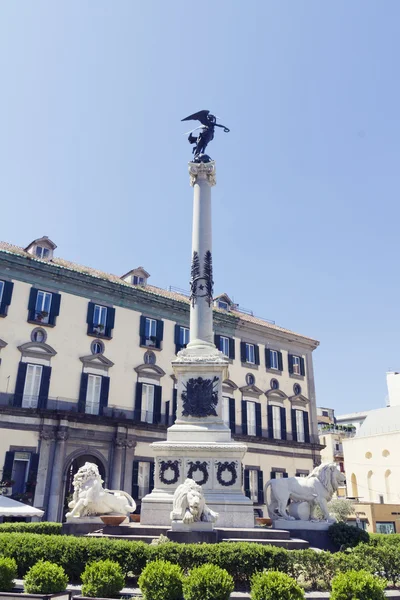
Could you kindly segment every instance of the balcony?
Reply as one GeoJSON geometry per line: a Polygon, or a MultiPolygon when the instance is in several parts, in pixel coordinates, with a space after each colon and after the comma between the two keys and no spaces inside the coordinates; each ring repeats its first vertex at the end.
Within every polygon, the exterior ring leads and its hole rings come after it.
{"type": "Polygon", "coordinates": [[[353,437],[356,433],[356,427],[346,426],[328,425],[323,425],[319,424],[318,431],[319,429],[319,435],[334,434],[340,435],[342,437],[353,437]]]}

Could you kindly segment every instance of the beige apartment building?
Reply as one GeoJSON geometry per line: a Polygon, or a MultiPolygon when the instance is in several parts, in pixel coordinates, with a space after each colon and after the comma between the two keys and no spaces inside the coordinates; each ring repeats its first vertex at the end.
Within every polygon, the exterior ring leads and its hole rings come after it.
{"type": "MultiPolygon", "coordinates": [[[[189,299],[185,294],[159,288],[148,284],[150,274],[141,266],[120,276],[108,274],[58,258],[55,244],[44,236],[23,248],[0,242],[0,465],[3,491],[44,509],[48,520],[62,520],[76,470],[87,460],[97,463],[107,488],[127,490],[139,502],[153,487],[153,457],[150,444],[166,438],[166,427],[175,420],[177,393],[171,363],[176,353],[189,342],[189,299]]],[[[258,511],[264,512],[263,484],[270,478],[308,474],[320,460],[312,353],[318,345],[316,341],[244,312],[225,293],[214,300],[215,343],[230,361],[223,387],[224,414],[235,439],[245,442],[248,448],[244,461],[243,486],[258,511]]]]}

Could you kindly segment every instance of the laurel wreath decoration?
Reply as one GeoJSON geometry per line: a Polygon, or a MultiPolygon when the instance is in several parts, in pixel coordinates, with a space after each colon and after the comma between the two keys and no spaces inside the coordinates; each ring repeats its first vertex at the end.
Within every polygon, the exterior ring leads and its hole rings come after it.
{"type": "Polygon", "coordinates": [[[159,476],[162,483],[166,485],[171,485],[175,484],[178,480],[180,475],[179,468],[179,461],[177,460],[172,461],[172,460],[166,461],[160,461],[160,471],[159,476]],[[172,479],[166,479],[165,475],[165,471],[171,468],[174,473],[172,479]]]}
{"type": "Polygon", "coordinates": [[[231,486],[235,484],[237,480],[237,471],[235,462],[231,462],[225,461],[227,462],[220,462],[216,463],[218,466],[216,475],[218,483],[222,486],[226,487],[231,486]],[[227,481],[222,479],[222,474],[226,471],[231,472],[231,479],[227,481]]]}
{"type": "Polygon", "coordinates": [[[200,481],[196,481],[197,485],[202,485],[206,484],[209,478],[209,476],[207,468],[207,463],[205,460],[204,462],[196,461],[194,462],[192,461],[188,463],[190,466],[187,476],[190,479],[194,478],[192,477],[194,472],[199,471],[203,474],[203,479],[200,481]]]}

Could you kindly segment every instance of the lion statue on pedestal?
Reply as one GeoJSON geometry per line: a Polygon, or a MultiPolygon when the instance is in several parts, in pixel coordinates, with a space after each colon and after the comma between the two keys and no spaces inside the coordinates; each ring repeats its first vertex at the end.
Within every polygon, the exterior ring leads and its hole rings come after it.
{"type": "Polygon", "coordinates": [[[107,514],[128,514],[135,511],[136,507],[136,503],[130,495],[123,491],[108,490],[103,488],[103,482],[96,464],[86,462],[84,466],[80,467],[74,477],[73,484],[74,489],[73,498],[68,505],[71,511],[66,514],[66,517],[82,517],[95,516],[107,514]]]}
{"type": "Polygon", "coordinates": [[[324,520],[335,523],[336,519],[329,514],[328,503],[338,488],[346,484],[345,475],[339,471],[334,463],[326,463],[317,467],[306,477],[293,477],[276,479],[272,479],[267,482],[265,488],[265,498],[267,498],[267,490],[271,487],[271,494],[270,501],[267,505],[270,518],[274,520],[281,518],[287,520],[296,520],[296,517],[290,514],[293,504],[302,503],[308,503],[309,507],[309,519],[314,521],[318,520],[315,516],[315,510],[316,506],[320,507],[324,520]]]}
{"type": "Polygon", "coordinates": [[[170,515],[171,520],[176,521],[181,521],[185,524],[189,525],[195,522],[205,522],[214,523],[218,518],[218,513],[212,510],[206,505],[204,496],[202,491],[202,487],[196,483],[193,479],[186,479],[185,482],[178,486],[174,494],[173,501],[173,509],[170,515]]]}

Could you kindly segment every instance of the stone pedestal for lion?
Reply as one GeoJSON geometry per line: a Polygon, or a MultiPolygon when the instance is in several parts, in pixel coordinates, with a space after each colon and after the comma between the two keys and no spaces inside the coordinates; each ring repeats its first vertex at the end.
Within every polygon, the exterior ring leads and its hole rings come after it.
{"type": "Polygon", "coordinates": [[[141,509],[141,525],[169,525],[174,491],[189,478],[201,485],[207,503],[211,509],[219,513],[218,527],[235,527],[248,528],[254,526],[253,504],[242,492],[242,461],[247,449],[246,444],[233,442],[229,428],[224,422],[222,416],[222,383],[226,376],[229,361],[213,344],[213,290],[211,240],[211,188],[215,183],[215,162],[189,163],[189,170],[194,191],[191,285],[190,341],[186,349],[182,350],[172,364],[177,380],[177,420],[168,430],[166,441],[151,444],[155,457],[154,490],[143,498],[141,509]]]}

